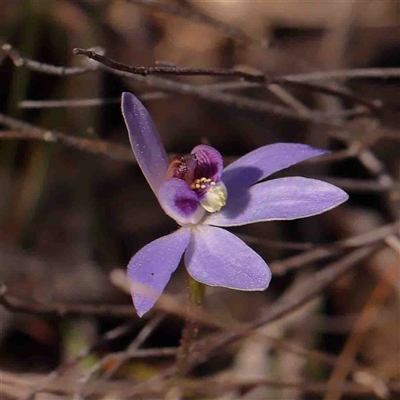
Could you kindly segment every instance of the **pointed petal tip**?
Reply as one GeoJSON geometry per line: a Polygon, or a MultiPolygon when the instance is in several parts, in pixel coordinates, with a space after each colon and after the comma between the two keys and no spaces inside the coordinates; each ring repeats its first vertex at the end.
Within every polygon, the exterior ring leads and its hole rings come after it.
{"type": "Polygon", "coordinates": [[[264,179],[274,173],[284,169],[308,159],[329,153],[327,150],[315,148],[306,144],[292,143],[277,143],[266,145],[254,150],[238,159],[225,168],[222,178],[230,193],[240,193],[252,185],[264,179]]]}
{"type": "Polygon", "coordinates": [[[172,274],[176,269],[182,256],[188,245],[191,235],[190,229],[182,228],[175,232],[160,238],[148,244],[133,256],[128,265],[127,274],[134,306],[139,317],[141,317],[152,308],[161,295],[169,281],[172,274]]]}
{"type": "Polygon", "coordinates": [[[245,225],[254,223],[277,220],[290,220],[314,216],[329,211],[347,201],[349,196],[345,191],[329,183],[315,179],[299,177],[284,177],[260,183],[253,186],[240,197],[232,198],[228,198],[227,204],[220,212],[208,215],[203,223],[210,225],[224,227],[245,225]]]}
{"type": "Polygon", "coordinates": [[[155,303],[150,305],[151,304],[146,304],[143,302],[138,298],[136,299],[137,296],[133,295],[132,294],[132,299],[135,310],[139,318],[141,318],[148,312],[153,308],[155,303]]]}
{"type": "MultiPolygon", "coordinates": [[[[314,153],[314,156],[322,155],[323,154],[327,154],[331,153],[331,151],[326,149],[317,148],[307,144],[298,144],[299,147],[302,148],[303,151],[307,151],[308,150],[314,153]]],[[[281,143],[279,144],[286,145],[296,145],[296,143],[281,143]]]]}
{"type": "Polygon", "coordinates": [[[135,99],[138,99],[132,93],[128,92],[123,92],[121,96],[121,104],[122,112],[124,113],[128,105],[131,106],[135,99]],[[127,103],[132,103],[130,104],[127,103]]]}

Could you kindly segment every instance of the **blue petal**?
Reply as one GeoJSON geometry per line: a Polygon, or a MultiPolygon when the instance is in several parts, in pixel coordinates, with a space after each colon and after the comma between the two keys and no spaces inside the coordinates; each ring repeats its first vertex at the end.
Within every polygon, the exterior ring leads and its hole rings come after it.
{"type": "Polygon", "coordinates": [[[331,184],[322,181],[300,177],[290,177],[272,180],[254,185],[240,196],[234,197],[230,196],[225,207],[219,212],[210,215],[205,219],[204,223],[208,225],[225,226],[238,226],[253,223],[272,220],[289,220],[307,217],[319,214],[329,210],[339,205],[348,199],[348,195],[341,189],[331,184]]]}
{"type": "Polygon", "coordinates": [[[131,93],[126,92],[122,94],[122,113],[128,130],[129,138],[133,152],[142,171],[153,191],[156,195],[159,187],[164,180],[168,164],[168,158],[157,131],[148,112],[141,102],[131,93]]]}
{"type": "Polygon", "coordinates": [[[210,286],[218,286],[247,291],[264,290],[268,287],[271,277],[270,269],[262,258],[242,241],[234,235],[224,229],[199,225],[192,228],[192,236],[189,245],[185,254],[185,259],[186,267],[190,275],[196,280],[210,286]]]}
{"type": "Polygon", "coordinates": [[[327,153],[327,151],[313,148],[307,145],[294,143],[275,143],[277,144],[268,145],[261,147],[247,154],[230,164],[223,172],[222,179],[226,186],[228,191],[228,196],[239,194],[250,186],[276,172],[307,159],[323,154],[327,153]]]}
{"type": "Polygon", "coordinates": [[[128,265],[127,275],[131,286],[131,292],[134,305],[137,312],[140,317],[152,308],[162,293],[165,287],[169,281],[172,273],[176,270],[183,253],[187,247],[190,240],[191,234],[190,229],[182,228],[171,234],[158,239],[148,244],[132,257],[128,265]]]}

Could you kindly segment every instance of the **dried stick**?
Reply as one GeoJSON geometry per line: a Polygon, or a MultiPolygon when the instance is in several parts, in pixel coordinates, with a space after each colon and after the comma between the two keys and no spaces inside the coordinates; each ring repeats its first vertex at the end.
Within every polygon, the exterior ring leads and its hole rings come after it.
{"type": "Polygon", "coordinates": [[[0,124],[12,129],[14,131],[0,131],[0,139],[21,139],[40,140],[53,143],[60,143],[64,145],[95,154],[101,154],[120,161],[127,161],[131,162],[135,161],[134,157],[130,148],[126,146],[111,143],[103,140],[83,138],[65,134],[57,131],[44,129],[34,125],[26,123],[0,113],[0,124]]]}
{"type": "Polygon", "coordinates": [[[35,61],[28,58],[22,57],[19,52],[7,43],[2,45],[2,50],[13,62],[16,67],[20,67],[24,66],[34,71],[35,71],[51,75],[61,76],[65,76],[80,75],[86,73],[91,72],[97,69],[96,65],[88,67],[70,67],[56,66],[48,64],[35,61]]]}
{"type": "Polygon", "coordinates": [[[38,386],[27,394],[24,398],[24,400],[29,400],[34,399],[37,393],[43,390],[51,383],[81,362],[82,360],[86,358],[95,351],[111,341],[123,336],[133,329],[133,323],[129,323],[120,326],[107,332],[98,340],[94,343],[80,351],[74,358],[63,363],[56,368],[56,369],[46,376],[45,382],[38,386]]]}
{"type": "MultiPolygon", "coordinates": [[[[55,108],[92,107],[110,105],[116,104],[119,105],[121,101],[120,97],[115,98],[102,98],[80,99],[58,100],[26,100],[22,101],[17,105],[21,108],[27,109],[46,108],[55,108]]],[[[157,91],[159,92],[152,92],[144,93],[138,96],[141,101],[147,101],[151,100],[168,98],[170,95],[164,92],[157,91]]]]}
{"type": "Polygon", "coordinates": [[[97,373],[103,369],[110,361],[118,361],[106,375],[105,374],[104,380],[111,378],[118,370],[122,365],[126,361],[131,357],[153,332],[166,316],[164,315],[160,314],[155,316],[147,322],[138,335],[128,348],[127,350],[117,353],[110,353],[103,357],[97,362],[86,372],[84,377],[80,379],[80,384],[75,394],[75,397],[80,398],[84,397],[83,394],[89,383],[97,373]]]}
{"type": "MultiPolygon", "coordinates": [[[[116,361],[114,366],[105,374],[104,379],[109,379],[120,369],[123,364],[133,357],[137,355],[137,351],[154,331],[161,323],[165,319],[165,315],[159,314],[153,318],[144,326],[140,332],[132,342],[122,354],[120,358],[116,361]]],[[[174,348],[172,354],[175,354],[175,350],[174,348]]]]}
{"type": "Polygon", "coordinates": [[[316,261],[319,260],[337,255],[337,253],[349,248],[361,247],[385,241],[390,236],[398,232],[400,228],[400,220],[395,222],[362,234],[356,235],[346,239],[340,240],[329,245],[318,246],[314,245],[314,248],[297,255],[292,256],[280,261],[274,261],[270,266],[274,274],[280,275],[292,270],[299,268],[316,261]]]}
{"type": "Polygon", "coordinates": [[[387,192],[400,191],[400,181],[382,182],[377,182],[373,180],[359,179],[343,178],[339,178],[327,176],[314,176],[310,178],[316,179],[320,179],[333,184],[351,192],[378,192],[376,193],[387,192]]]}
{"type": "MultiPolygon", "coordinates": [[[[398,266],[392,266],[389,271],[385,271],[382,277],[375,287],[363,308],[358,319],[357,319],[342,351],[336,363],[335,367],[329,380],[326,394],[323,400],[339,400],[341,396],[341,391],[336,389],[341,385],[350,371],[358,350],[368,330],[376,318],[378,313],[381,309],[385,300],[390,294],[392,290],[390,282],[394,282],[398,281],[398,266]]],[[[389,390],[383,385],[383,393],[375,393],[382,398],[388,398],[389,390]]]]}
{"type": "Polygon", "coordinates": [[[56,303],[41,303],[33,301],[32,299],[26,300],[7,294],[7,286],[3,284],[0,287],[0,304],[10,311],[14,312],[39,315],[77,316],[85,315],[98,316],[105,316],[119,318],[133,318],[136,314],[132,306],[130,305],[122,305],[102,304],[96,305],[56,303]]]}
{"type": "MultiPolygon", "coordinates": [[[[305,88],[309,90],[316,91],[329,95],[338,96],[366,106],[376,113],[380,110],[380,106],[366,99],[349,93],[349,91],[336,88],[334,89],[329,87],[312,84],[278,77],[272,78],[260,73],[252,73],[231,69],[209,68],[186,68],[157,66],[153,67],[142,67],[130,66],[112,60],[92,50],[88,50],[76,48],[72,51],[77,55],[84,55],[91,59],[96,61],[113,70],[141,76],[145,77],[153,75],[199,76],[205,76],[234,77],[244,79],[250,82],[255,82],[263,85],[282,85],[305,88]]],[[[283,101],[282,93],[278,95],[283,101]]],[[[285,97],[292,96],[286,92],[285,97]]],[[[294,109],[298,109],[298,105],[294,109]]],[[[290,102],[293,103],[293,98],[290,102]]],[[[276,89],[274,91],[276,95],[276,89]]]]}
{"type": "MultiPolygon", "coordinates": [[[[384,80],[400,78],[400,68],[369,68],[343,69],[324,71],[317,71],[305,73],[283,75],[278,77],[267,77],[261,73],[251,73],[243,71],[239,69],[220,69],[182,68],[174,66],[158,66],[156,67],[132,67],[137,68],[136,72],[143,75],[147,75],[156,71],[167,74],[180,75],[201,75],[216,76],[235,77],[247,79],[247,82],[238,82],[236,81],[214,84],[216,90],[229,89],[244,89],[258,86],[254,82],[263,83],[276,84],[309,82],[318,81],[325,81],[333,79],[349,80],[352,79],[379,79],[384,80]],[[177,72],[182,70],[182,74],[177,72]],[[217,85],[222,85],[219,89],[217,85]]],[[[22,56],[11,44],[7,43],[2,45],[2,50],[13,62],[16,67],[25,67],[38,72],[59,76],[72,75],[79,75],[83,73],[87,73],[98,69],[95,67],[72,67],[56,66],[36,61],[22,56]]]]}
{"type": "Polygon", "coordinates": [[[284,76],[287,80],[291,80],[299,82],[326,81],[324,80],[339,79],[343,80],[356,79],[381,79],[385,80],[390,79],[395,79],[400,77],[400,68],[361,68],[357,69],[342,69],[326,71],[315,71],[315,72],[284,76]]]}

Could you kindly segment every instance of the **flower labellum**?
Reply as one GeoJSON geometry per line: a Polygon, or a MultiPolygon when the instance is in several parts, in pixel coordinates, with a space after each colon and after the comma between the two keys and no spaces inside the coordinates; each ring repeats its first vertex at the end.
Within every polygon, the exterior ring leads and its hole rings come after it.
{"type": "Polygon", "coordinates": [[[227,196],[227,191],[225,186],[221,179],[223,168],[223,159],[220,153],[212,147],[205,145],[198,145],[193,149],[191,153],[183,156],[177,156],[172,159],[167,168],[165,181],[161,185],[158,195],[159,199],[166,199],[170,197],[171,201],[164,201],[160,200],[161,205],[166,213],[177,221],[180,225],[193,224],[197,223],[205,216],[206,212],[212,213],[220,210],[226,204],[227,196]]]}
{"type": "Polygon", "coordinates": [[[213,172],[213,165],[212,161],[199,158],[196,153],[200,151],[211,154],[219,162],[223,157],[209,146],[202,145],[195,148],[193,153],[187,155],[174,157],[167,169],[166,178],[177,178],[185,181],[194,192],[198,195],[200,204],[206,211],[211,212],[219,211],[226,204],[227,192],[225,185],[222,181],[215,181],[216,176],[219,180],[222,174],[213,172]]]}
{"type": "Polygon", "coordinates": [[[222,155],[211,146],[201,145],[195,146],[189,154],[175,157],[169,161],[157,131],[145,107],[135,96],[129,93],[122,93],[122,110],[133,152],[142,171],[165,213],[176,221],[180,228],[175,232],[151,242],[134,255],[129,263],[127,274],[131,285],[132,299],[138,315],[142,316],[153,307],[163,291],[183,255],[187,271],[193,279],[207,285],[249,291],[258,291],[267,289],[271,278],[271,272],[264,260],[240,239],[223,228],[273,220],[289,220],[313,216],[332,209],[348,199],[348,195],[338,187],[319,180],[300,177],[287,177],[260,182],[273,173],[312,157],[327,153],[303,144],[289,143],[279,143],[263,146],[238,159],[224,169],[222,155]]]}

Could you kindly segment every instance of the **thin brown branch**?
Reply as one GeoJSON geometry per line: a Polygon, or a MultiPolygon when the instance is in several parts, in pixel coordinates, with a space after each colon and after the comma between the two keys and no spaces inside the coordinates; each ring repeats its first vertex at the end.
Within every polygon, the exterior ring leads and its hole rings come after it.
{"type": "Polygon", "coordinates": [[[26,100],[22,101],[18,104],[19,108],[28,109],[59,108],[82,107],[89,107],[109,105],[116,104],[120,104],[120,98],[111,98],[107,99],[97,98],[91,99],[80,99],[58,100],[26,100]]]}
{"type": "MultiPolygon", "coordinates": [[[[211,69],[201,68],[189,68],[172,66],[157,66],[153,67],[133,67],[135,72],[144,76],[157,73],[186,76],[211,76],[234,77],[246,79],[247,83],[231,82],[232,88],[238,89],[258,86],[249,82],[257,83],[280,84],[297,84],[316,81],[324,81],[334,79],[340,79],[344,80],[355,79],[380,79],[384,80],[400,78],[400,68],[371,68],[345,69],[325,71],[316,71],[308,73],[295,74],[291,74],[278,77],[267,77],[261,73],[251,73],[233,69],[223,69],[215,68],[211,69]]],[[[94,67],[72,67],[56,66],[49,64],[39,62],[22,56],[14,47],[9,44],[4,44],[2,47],[3,52],[11,59],[16,67],[20,67],[24,66],[34,71],[52,75],[63,76],[80,75],[98,69],[94,67]]]]}
{"type": "Polygon", "coordinates": [[[30,69],[30,70],[51,75],[62,76],[81,75],[95,70],[98,68],[96,66],[84,67],[70,67],[56,66],[32,60],[28,58],[21,56],[19,52],[9,44],[7,43],[2,45],[2,50],[12,61],[16,67],[22,67],[24,66],[30,69]]]}
{"type": "Polygon", "coordinates": [[[101,338],[94,343],[86,347],[70,360],[66,361],[62,363],[54,370],[45,377],[43,383],[33,389],[25,396],[24,400],[34,399],[36,394],[45,389],[52,382],[59,378],[68,371],[69,371],[77,365],[83,360],[92,354],[92,353],[106,344],[120,337],[125,335],[131,331],[133,327],[133,323],[131,321],[130,323],[118,326],[110,331],[106,332],[101,338]]]}
{"type": "Polygon", "coordinates": [[[372,180],[366,180],[346,178],[339,178],[327,176],[320,176],[311,178],[315,179],[319,179],[331,183],[344,189],[353,192],[383,192],[400,191],[400,182],[396,181],[388,182],[379,182],[372,180]]]}
{"type": "Polygon", "coordinates": [[[191,76],[207,76],[220,77],[241,78],[251,82],[255,82],[264,84],[281,83],[280,81],[271,80],[262,74],[260,73],[254,74],[238,70],[217,68],[200,68],[169,66],[152,66],[148,67],[142,66],[129,66],[112,60],[91,50],[87,50],[79,48],[75,48],[72,52],[76,55],[84,55],[91,59],[96,61],[111,68],[130,73],[143,76],[156,75],[191,76]]]}
{"type": "Polygon", "coordinates": [[[123,305],[103,304],[95,305],[85,304],[49,303],[41,303],[33,301],[32,299],[26,300],[7,294],[7,285],[0,285],[0,305],[4,306],[8,311],[14,312],[39,315],[77,316],[85,315],[98,316],[103,316],[123,318],[129,317],[130,318],[135,317],[136,313],[131,305],[123,305]]]}
{"type": "Polygon", "coordinates": [[[105,380],[106,380],[112,377],[119,369],[125,361],[129,360],[132,356],[163,320],[166,317],[160,313],[149,320],[126,350],[118,353],[110,353],[101,358],[86,372],[84,377],[80,379],[80,384],[75,394],[75,397],[79,398],[83,397],[84,392],[89,383],[98,372],[102,370],[104,366],[111,362],[116,364],[106,373],[105,380]]]}
{"type": "Polygon", "coordinates": [[[366,106],[375,112],[380,111],[380,106],[364,98],[352,94],[347,90],[323,86],[292,80],[288,80],[281,77],[268,77],[261,73],[251,73],[239,70],[231,69],[209,68],[196,68],[160,66],[150,67],[142,67],[130,66],[112,60],[94,51],[76,48],[72,51],[77,55],[84,55],[91,59],[96,61],[114,70],[131,74],[138,75],[145,77],[153,75],[197,76],[208,76],[240,78],[250,82],[256,82],[262,85],[283,85],[304,88],[313,91],[317,91],[329,95],[337,96],[366,106]]]}
{"type": "MultiPolygon", "coordinates": [[[[348,142],[348,148],[354,148],[358,149],[357,158],[359,161],[370,174],[375,177],[378,183],[383,186],[394,186],[395,181],[387,169],[385,165],[374,153],[371,149],[367,148],[358,140],[350,140],[348,142]]],[[[386,192],[384,196],[389,212],[394,220],[400,217],[399,209],[400,201],[395,199],[391,192],[386,192]]]]}
{"type": "Polygon", "coordinates": [[[301,250],[305,252],[281,261],[274,261],[271,265],[277,275],[286,272],[281,269],[296,267],[302,261],[297,258],[304,256],[303,262],[307,263],[311,261],[335,254],[325,250],[331,247],[332,249],[341,250],[360,247],[367,244],[371,244],[381,240],[385,240],[386,237],[397,231],[400,227],[400,221],[378,228],[365,234],[356,235],[349,238],[337,241],[330,244],[319,244],[311,242],[292,242],[273,240],[251,235],[239,233],[234,233],[243,240],[251,244],[260,245],[269,248],[289,250],[301,250]],[[312,253],[316,255],[309,258],[312,253]],[[316,257],[314,260],[312,257],[316,257]]]}
{"type": "Polygon", "coordinates": [[[295,112],[288,108],[264,101],[255,100],[241,96],[219,92],[191,84],[179,82],[151,75],[146,76],[138,75],[131,71],[131,67],[127,65],[113,61],[101,55],[89,50],[80,50],[80,54],[84,55],[102,64],[106,70],[113,74],[135,80],[157,88],[163,90],[186,95],[190,95],[212,102],[241,109],[272,114],[287,118],[303,121],[308,121],[337,128],[341,126],[332,122],[332,123],[318,113],[306,115],[295,112]]]}
{"type": "Polygon", "coordinates": [[[108,142],[103,140],[82,138],[66,134],[52,130],[44,129],[34,125],[26,123],[0,113],[0,124],[12,129],[11,131],[0,131],[0,139],[18,139],[39,140],[52,143],[60,143],[64,145],[95,154],[105,155],[106,156],[121,161],[136,162],[132,152],[128,146],[125,146],[108,142]]]}
{"type": "Polygon", "coordinates": [[[331,245],[316,246],[312,249],[295,256],[289,257],[283,260],[273,262],[270,266],[274,274],[281,275],[286,273],[291,270],[299,268],[311,263],[325,258],[334,256],[344,249],[366,246],[385,240],[389,236],[397,232],[400,228],[400,221],[395,222],[378,228],[370,232],[365,233],[332,243],[331,245]]]}
{"type": "MultiPolygon", "coordinates": [[[[58,100],[26,100],[22,101],[17,105],[21,108],[25,109],[48,108],[90,107],[102,106],[115,104],[119,105],[121,101],[120,97],[116,98],[102,98],[80,99],[58,100]]],[[[138,96],[141,101],[148,101],[152,100],[168,98],[170,95],[164,92],[157,91],[159,92],[152,92],[144,93],[138,96]]]]}
{"type": "Polygon", "coordinates": [[[284,76],[285,79],[300,82],[322,81],[326,80],[337,79],[341,79],[345,80],[352,79],[371,79],[371,78],[387,80],[388,79],[396,79],[400,78],[400,68],[360,68],[358,69],[344,69],[325,71],[317,71],[308,73],[292,75],[288,75],[284,76]]]}
{"type": "MultiPolygon", "coordinates": [[[[154,331],[163,321],[166,315],[160,314],[152,318],[142,329],[136,337],[122,354],[120,358],[107,373],[103,379],[110,379],[120,369],[122,365],[130,359],[137,356],[139,349],[154,331]]],[[[175,348],[173,352],[174,355],[176,353],[175,348]]]]}

